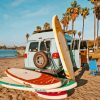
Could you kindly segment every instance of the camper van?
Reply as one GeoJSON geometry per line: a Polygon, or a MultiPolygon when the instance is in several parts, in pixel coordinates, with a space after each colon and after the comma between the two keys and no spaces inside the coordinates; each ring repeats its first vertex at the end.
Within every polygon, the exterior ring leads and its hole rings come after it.
{"type": "MultiPolygon", "coordinates": [[[[40,32],[36,32],[29,37],[28,42],[26,46],[25,55],[24,54],[25,60],[25,66],[27,69],[31,69],[40,71],[49,73],[53,74],[54,71],[54,74],[58,73],[63,70],[62,67],[62,66],[59,55],[56,45],[53,33],[53,31],[42,31],[40,32]]],[[[71,40],[72,38],[68,35],[66,33],[65,38],[66,36],[66,40],[70,46],[71,40]]]]}

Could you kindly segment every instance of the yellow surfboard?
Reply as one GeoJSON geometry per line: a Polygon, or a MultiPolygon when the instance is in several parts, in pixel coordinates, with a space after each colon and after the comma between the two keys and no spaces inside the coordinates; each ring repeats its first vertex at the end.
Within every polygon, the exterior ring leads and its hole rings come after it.
{"type": "Polygon", "coordinates": [[[54,16],[52,20],[53,31],[56,43],[57,47],[59,53],[63,68],[65,72],[67,78],[74,80],[75,80],[75,75],[74,74],[73,67],[70,55],[69,50],[67,45],[67,41],[65,40],[64,33],[61,27],[59,20],[57,16],[54,16]]]}

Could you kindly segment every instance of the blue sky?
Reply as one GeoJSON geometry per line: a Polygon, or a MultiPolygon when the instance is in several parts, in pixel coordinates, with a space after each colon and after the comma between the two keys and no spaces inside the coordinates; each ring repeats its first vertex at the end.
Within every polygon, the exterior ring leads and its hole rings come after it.
{"type": "MultiPolygon", "coordinates": [[[[45,22],[49,22],[52,26],[52,18],[54,15],[58,15],[58,16],[61,20],[62,15],[70,5],[70,2],[74,1],[72,0],[0,0],[0,42],[1,42],[7,45],[12,45],[16,44],[17,45],[21,45],[26,43],[25,36],[26,32],[27,33],[33,34],[32,33],[37,25],[42,26],[45,22]]],[[[85,21],[85,39],[93,39],[93,15],[91,10],[90,14],[85,21]]],[[[76,20],[75,24],[75,28],[77,31],[81,31],[82,29],[82,18],[80,15],[76,20]]],[[[91,8],[94,6],[87,0],[77,0],[78,4],[82,5],[80,6],[83,7],[87,7],[91,8]]],[[[70,23],[69,29],[71,29],[71,25],[70,23]]]]}

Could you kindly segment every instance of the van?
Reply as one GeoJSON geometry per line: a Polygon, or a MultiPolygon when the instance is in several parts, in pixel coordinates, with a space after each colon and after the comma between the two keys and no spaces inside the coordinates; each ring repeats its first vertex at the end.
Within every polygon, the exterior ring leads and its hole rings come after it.
{"type": "MultiPolygon", "coordinates": [[[[43,72],[49,73],[52,74],[56,74],[62,71],[63,70],[59,55],[56,45],[54,37],[53,32],[51,29],[50,31],[46,31],[36,32],[29,37],[28,42],[26,46],[25,55],[25,68],[30,69],[37,70],[43,72]]],[[[69,40],[73,39],[68,35],[66,33],[66,37],[65,35],[67,41],[68,41],[69,46],[71,41],[69,40]]]]}

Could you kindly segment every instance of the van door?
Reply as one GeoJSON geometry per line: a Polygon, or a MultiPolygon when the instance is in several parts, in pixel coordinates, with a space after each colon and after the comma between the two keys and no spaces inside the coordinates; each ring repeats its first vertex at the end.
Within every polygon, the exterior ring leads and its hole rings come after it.
{"type": "Polygon", "coordinates": [[[80,45],[80,49],[81,59],[81,64],[87,64],[88,62],[88,52],[87,41],[81,41],[80,45]]]}
{"type": "Polygon", "coordinates": [[[33,58],[35,54],[38,50],[39,44],[39,42],[33,41],[35,42],[30,42],[29,46],[28,57],[28,63],[29,67],[28,68],[32,69],[36,69],[37,68],[34,63],[33,58]]]}
{"type": "Polygon", "coordinates": [[[80,52],[80,40],[75,40],[74,42],[73,40],[72,47],[73,57],[75,61],[76,66],[74,67],[80,68],[81,67],[81,63],[80,52]]]}

